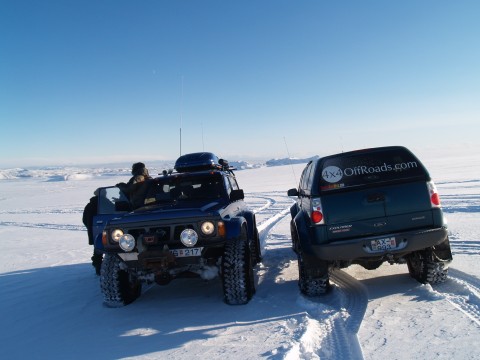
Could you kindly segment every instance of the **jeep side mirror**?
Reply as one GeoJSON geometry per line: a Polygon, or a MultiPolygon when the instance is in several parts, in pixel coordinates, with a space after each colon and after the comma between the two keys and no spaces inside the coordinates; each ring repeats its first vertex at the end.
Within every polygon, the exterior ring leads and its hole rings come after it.
{"type": "Polygon", "coordinates": [[[230,194],[230,201],[244,200],[244,191],[241,189],[237,189],[239,190],[232,190],[230,194]]]}
{"type": "Polygon", "coordinates": [[[290,188],[287,192],[287,195],[290,196],[298,196],[299,194],[298,190],[295,188],[291,189],[290,188]]]}

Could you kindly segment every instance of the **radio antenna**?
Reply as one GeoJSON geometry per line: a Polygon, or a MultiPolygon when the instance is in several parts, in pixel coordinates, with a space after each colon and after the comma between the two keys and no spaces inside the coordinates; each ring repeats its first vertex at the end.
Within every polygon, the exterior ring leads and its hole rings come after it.
{"type": "Polygon", "coordinates": [[[292,170],[295,181],[295,185],[297,182],[296,175],[294,169],[293,164],[291,160],[291,158],[288,147],[286,140],[286,139],[287,138],[283,137],[285,144],[286,149],[289,163],[290,163],[292,170]]]}
{"type": "Polygon", "coordinates": [[[202,151],[205,151],[204,142],[204,135],[203,126],[203,122],[201,122],[201,127],[202,143],[202,151]]]}
{"type": "Polygon", "coordinates": [[[180,157],[182,154],[182,132],[183,114],[183,104],[184,82],[184,77],[182,74],[181,81],[181,95],[180,114],[180,124],[179,135],[180,157]]]}

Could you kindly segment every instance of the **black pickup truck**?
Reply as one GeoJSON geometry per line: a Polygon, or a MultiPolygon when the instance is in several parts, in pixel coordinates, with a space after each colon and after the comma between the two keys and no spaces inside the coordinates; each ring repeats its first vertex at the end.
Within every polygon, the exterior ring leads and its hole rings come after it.
{"type": "Polygon", "coordinates": [[[351,264],[358,264],[369,270],[377,269],[382,263],[406,263],[411,276],[422,283],[437,283],[446,280],[449,263],[452,259],[447,229],[436,188],[427,171],[420,161],[406,147],[392,146],[341,153],[328,156],[309,162],[303,171],[298,189],[290,189],[287,195],[296,197],[296,201],[291,208],[291,226],[292,246],[298,257],[299,275],[299,286],[302,293],[313,296],[325,293],[329,290],[329,269],[347,267],[351,264]]]}
{"type": "Polygon", "coordinates": [[[98,214],[94,220],[96,236],[95,246],[105,254],[101,269],[100,282],[105,304],[111,308],[129,304],[140,296],[143,283],[168,284],[171,280],[181,277],[198,277],[208,280],[221,275],[223,286],[224,299],[227,304],[246,304],[255,292],[253,268],[262,259],[255,216],[244,201],[244,191],[239,188],[233,172],[227,161],[220,159],[211,153],[204,152],[183,155],[175,162],[175,170],[165,170],[161,176],[135,185],[135,191],[143,196],[142,204],[135,209],[127,196],[117,187],[100,188],[98,214]]]}

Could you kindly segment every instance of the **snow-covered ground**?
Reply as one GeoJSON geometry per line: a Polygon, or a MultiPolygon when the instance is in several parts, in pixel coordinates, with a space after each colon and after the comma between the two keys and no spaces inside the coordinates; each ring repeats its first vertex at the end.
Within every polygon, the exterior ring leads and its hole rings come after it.
{"type": "Polygon", "coordinates": [[[408,359],[480,359],[480,351],[480,160],[478,156],[469,158],[435,158],[424,160],[437,184],[449,222],[454,258],[447,282],[438,286],[421,285],[409,276],[406,265],[384,265],[372,272],[357,266],[333,273],[333,292],[325,297],[311,299],[301,296],[298,290],[296,257],[290,248],[288,209],[293,200],[286,196],[287,189],[295,187],[304,165],[253,168],[237,172],[238,181],[246,193],[246,199],[255,211],[264,248],[264,261],[256,267],[257,292],[249,304],[242,306],[229,306],[223,303],[220,280],[181,279],[163,287],[156,285],[146,288],[137,301],[123,308],[103,307],[98,278],[89,260],[92,250],[87,244],[86,230],[81,222],[83,208],[95,188],[128,179],[128,168],[87,171],[74,168],[40,169],[18,177],[19,170],[2,171],[0,183],[0,346],[3,359],[112,359],[125,358],[150,359],[408,359]]]}

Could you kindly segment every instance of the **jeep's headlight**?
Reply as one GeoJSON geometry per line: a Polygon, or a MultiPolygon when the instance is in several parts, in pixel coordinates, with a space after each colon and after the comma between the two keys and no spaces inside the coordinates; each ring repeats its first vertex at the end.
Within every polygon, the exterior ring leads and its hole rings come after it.
{"type": "Polygon", "coordinates": [[[112,240],[118,243],[121,237],[124,233],[122,230],[118,229],[115,229],[111,231],[111,236],[112,240]]]}
{"type": "Polygon", "coordinates": [[[197,243],[198,239],[198,234],[192,229],[186,229],[181,232],[180,236],[180,240],[182,244],[188,247],[192,247],[197,243]]]}
{"type": "Polygon", "coordinates": [[[206,235],[210,235],[214,232],[215,228],[213,223],[209,221],[208,221],[201,223],[201,229],[202,233],[206,235]]]}
{"type": "Polygon", "coordinates": [[[135,238],[130,234],[125,234],[120,237],[119,242],[120,247],[125,251],[128,252],[132,251],[135,247],[135,238]]]}

